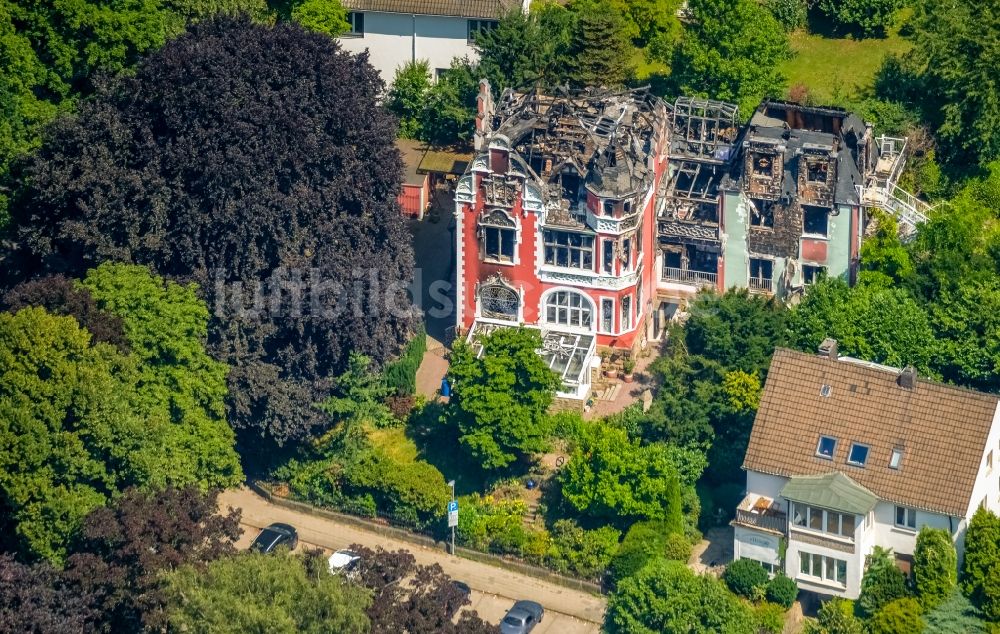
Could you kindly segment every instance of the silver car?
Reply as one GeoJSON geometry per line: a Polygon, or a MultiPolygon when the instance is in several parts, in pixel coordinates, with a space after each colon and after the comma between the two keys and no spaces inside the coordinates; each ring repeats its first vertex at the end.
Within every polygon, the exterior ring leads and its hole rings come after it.
{"type": "Polygon", "coordinates": [[[500,627],[501,634],[527,634],[533,630],[537,624],[541,622],[544,614],[544,609],[539,603],[532,601],[522,600],[516,602],[507,613],[501,622],[500,627]]]}

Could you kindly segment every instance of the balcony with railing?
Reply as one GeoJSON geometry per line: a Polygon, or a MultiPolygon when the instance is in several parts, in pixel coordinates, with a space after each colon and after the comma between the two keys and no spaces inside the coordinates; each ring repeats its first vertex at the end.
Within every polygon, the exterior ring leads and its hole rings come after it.
{"type": "Polygon", "coordinates": [[[750,277],[748,280],[748,288],[752,293],[771,294],[773,293],[773,281],[769,278],[764,278],[750,277]]]}
{"type": "Polygon", "coordinates": [[[690,269],[686,269],[663,266],[662,281],[676,282],[688,284],[701,288],[713,288],[717,286],[718,273],[714,272],[701,271],[690,269]]]}
{"type": "Polygon", "coordinates": [[[787,532],[787,515],[783,510],[782,504],[769,498],[755,494],[748,494],[736,509],[734,524],[782,534],[787,532]]]}

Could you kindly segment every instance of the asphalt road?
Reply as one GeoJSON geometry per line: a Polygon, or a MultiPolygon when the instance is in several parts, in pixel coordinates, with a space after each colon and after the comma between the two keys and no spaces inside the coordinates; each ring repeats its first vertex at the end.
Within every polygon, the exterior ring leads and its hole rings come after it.
{"type": "Polygon", "coordinates": [[[388,537],[350,525],[273,505],[246,488],[227,490],[220,497],[220,507],[224,510],[229,507],[242,509],[242,522],[245,532],[239,544],[247,547],[260,529],[273,522],[286,522],[297,528],[301,542],[333,551],[357,543],[371,548],[380,547],[391,550],[405,549],[411,552],[419,564],[438,563],[452,578],[465,582],[473,589],[471,609],[475,609],[486,620],[497,624],[516,599],[530,599],[541,603],[546,610],[544,619],[532,634],[598,634],[606,606],[605,598],[570,589],[488,564],[449,555],[444,552],[388,537]]]}

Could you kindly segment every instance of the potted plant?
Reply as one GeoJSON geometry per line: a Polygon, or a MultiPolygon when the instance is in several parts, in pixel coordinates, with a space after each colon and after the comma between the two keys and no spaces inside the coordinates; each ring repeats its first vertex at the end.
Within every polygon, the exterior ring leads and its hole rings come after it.
{"type": "Polygon", "coordinates": [[[616,363],[617,360],[615,356],[609,352],[606,352],[606,362],[604,370],[604,376],[613,379],[618,377],[618,369],[616,363]]]}
{"type": "Polygon", "coordinates": [[[631,383],[633,380],[633,373],[636,365],[635,360],[629,357],[624,359],[622,363],[622,366],[624,374],[623,378],[626,383],[631,383]]]}

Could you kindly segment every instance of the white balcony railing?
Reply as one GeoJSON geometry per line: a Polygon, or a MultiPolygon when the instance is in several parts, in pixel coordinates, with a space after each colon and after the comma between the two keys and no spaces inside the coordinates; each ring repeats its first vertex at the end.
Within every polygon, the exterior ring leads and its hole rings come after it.
{"type": "Polygon", "coordinates": [[[748,287],[751,292],[764,293],[773,293],[773,283],[771,279],[767,278],[759,278],[751,277],[748,281],[748,287]]]}
{"type": "Polygon", "coordinates": [[[663,281],[673,281],[691,284],[700,287],[715,287],[717,284],[717,273],[708,272],[670,267],[664,267],[662,277],[663,281]]]}

